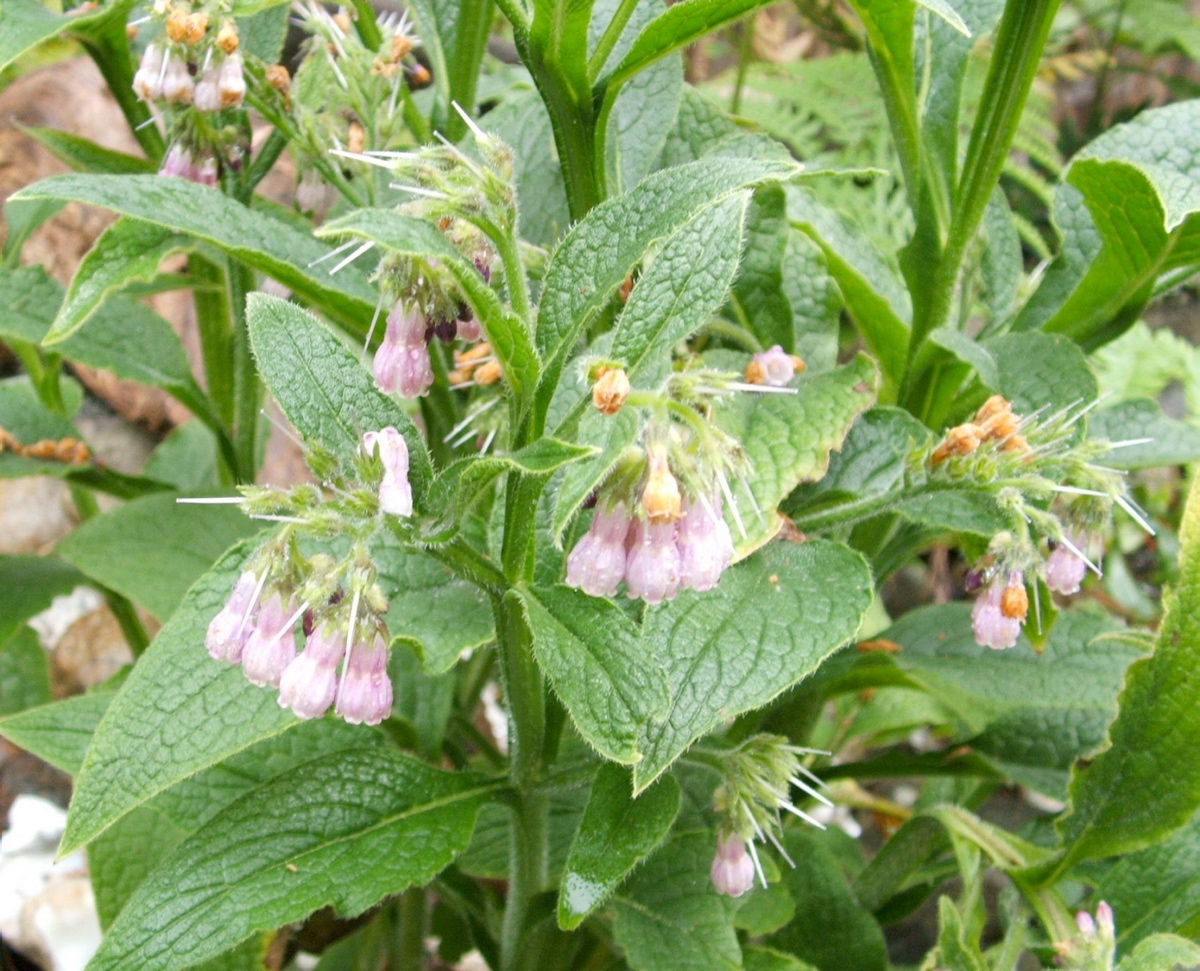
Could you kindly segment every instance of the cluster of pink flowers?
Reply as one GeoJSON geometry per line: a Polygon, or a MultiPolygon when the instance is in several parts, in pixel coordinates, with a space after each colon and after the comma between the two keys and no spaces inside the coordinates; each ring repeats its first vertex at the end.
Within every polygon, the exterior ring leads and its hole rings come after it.
{"type": "Polygon", "coordinates": [[[182,178],[204,186],[215,187],[219,180],[219,172],[216,158],[208,153],[198,158],[180,143],[176,143],[168,151],[159,170],[159,175],[182,178]]]}
{"type": "Polygon", "coordinates": [[[580,539],[568,557],[566,583],[595,597],[614,596],[623,579],[629,597],[654,604],[674,598],[681,589],[704,591],[714,588],[734,555],[731,534],[722,517],[721,499],[717,495],[709,499],[682,502],[679,519],[662,516],[631,517],[624,503],[600,501],[589,529],[580,539]]]}
{"type": "Polygon", "coordinates": [[[195,81],[187,59],[175,45],[165,48],[152,44],[145,49],[132,83],[135,93],[145,101],[162,101],[177,105],[193,105],[198,111],[211,112],[241,107],[246,93],[246,87],[241,56],[236,50],[226,55],[214,47],[210,50],[203,69],[199,73],[199,82],[195,81]]]}

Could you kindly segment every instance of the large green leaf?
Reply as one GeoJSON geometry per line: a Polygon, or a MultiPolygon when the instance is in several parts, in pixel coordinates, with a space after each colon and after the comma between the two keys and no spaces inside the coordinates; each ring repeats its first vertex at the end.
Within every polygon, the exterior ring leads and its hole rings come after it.
{"type": "MultiPolygon", "coordinates": [[[[774,511],[799,483],[820,479],[829,464],[831,451],[840,447],[857,416],[874,402],[876,373],[872,361],[861,354],[848,365],[823,374],[801,376],[796,382],[797,394],[743,394],[717,409],[715,419],[719,426],[742,443],[748,466],[746,480],[753,498],[751,502],[742,486],[732,487],[742,525],[734,529],[733,538],[741,556],[756,548],[776,533],[780,521],[774,511]]],[[[733,510],[726,509],[727,520],[733,516],[733,510]]]]}
{"type": "Polygon", "coordinates": [[[55,552],[95,581],[124,595],[164,621],[172,614],[190,587],[232,544],[259,531],[262,525],[248,518],[235,505],[179,503],[176,493],[164,493],[139,498],[86,522],[59,543],[55,552]]]}
{"type": "Polygon", "coordinates": [[[6,0],[0,15],[0,70],[7,68],[12,62],[47,40],[67,32],[82,32],[113,19],[123,19],[132,4],[129,0],[119,0],[100,5],[96,9],[90,10],[78,7],[63,14],[56,14],[36,0],[6,0]]]}
{"type": "Polygon", "coordinates": [[[5,641],[0,641],[0,716],[23,711],[49,702],[51,697],[47,654],[34,631],[27,627],[23,627],[5,641]]]}
{"type": "Polygon", "coordinates": [[[1146,398],[1134,398],[1097,410],[1088,417],[1088,437],[1107,440],[1113,443],[1138,442],[1115,450],[1103,459],[1105,464],[1123,469],[1136,469],[1192,463],[1200,459],[1200,429],[1168,418],[1156,401],[1146,398]]]}
{"type": "Polygon", "coordinates": [[[670,604],[648,610],[643,637],[666,666],[672,701],[665,721],[644,726],[638,748],[644,757],[634,768],[635,790],[642,791],[694,741],[725,720],[765,704],[814,671],[827,656],[854,636],[873,596],[872,578],[864,559],[844,546],[819,540],[800,544],[774,543],[724,574],[716,590],[702,594],[686,591],[670,604]]]}
{"type": "Polygon", "coordinates": [[[1076,156],[1055,196],[1054,216],[1063,240],[1060,254],[1015,323],[1017,329],[1041,328],[1064,333],[1090,348],[1113,339],[1134,323],[1164,275],[1181,280],[1200,265],[1200,101],[1192,100],[1141,113],[1133,120],[1104,133],[1076,156]]]}
{"type": "Polygon", "coordinates": [[[1200,946],[1185,938],[1169,934],[1157,934],[1141,942],[1128,957],[1121,961],[1117,971],[1193,971],[1200,966],[1200,946]]]}
{"type": "Polygon", "coordinates": [[[371,374],[348,348],[312,315],[284,300],[255,293],[247,301],[247,317],[252,344],[262,379],[295,429],[348,463],[359,448],[363,432],[393,426],[405,437],[410,457],[410,477],[418,497],[433,475],[424,441],[403,408],[375,388],[371,374]]]}
{"type": "Polygon", "coordinates": [[[987,342],[983,345],[994,357],[997,369],[997,385],[992,389],[1008,398],[1017,414],[1028,414],[1044,408],[1044,414],[1051,414],[1065,408],[1079,409],[1095,400],[1099,394],[1098,384],[1082,351],[1072,340],[1058,334],[1026,333],[1011,333],[987,342]]]}
{"type": "Polygon", "coordinates": [[[132,969],[173,971],[215,956],[259,931],[298,921],[327,904],[345,916],[358,915],[383,897],[427,882],[467,846],[479,807],[489,789],[475,776],[442,772],[409,757],[381,752],[342,752],[301,765],[244,796],[201,827],[140,885],[108,932],[90,966],[95,971],[132,969]]]}
{"type": "Polygon", "coordinates": [[[112,691],[94,690],[90,693],[35,707],[0,719],[0,735],[68,774],[75,775],[79,772],[92,736],[114,695],[112,691]]]}
{"type": "Polygon", "coordinates": [[[56,198],[96,205],[211,244],[260,271],[266,273],[320,307],[356,333],[363,331],[375,304],[375,294],[362,272],[350,265],[331,277],[328,271],[329,261],[316,265],[332,251],[308,235],[262,211],[254,211],[223,194],[182,179],[162,178],[155,175],[79,175],[53,176],[20,190],[15,199],[56,198]]]}
{"type": "Polygon", "coordinates": [[[573,929],[611,893],[640,861],[654,850],[669,831],[680,807],[680,790],[673,777],[668,775],[636,799],[632,797],[629,773],[624,769],[610,764],[602,766],[597,776],[564,869],[558,901],[558,923],[564,929],[573,929]]]}
{"type": "Polygon", "coordinates": [[[633,971],[737,971],[741,966],[741,951],[731,920],[732,903],[715,893],[708,874],[715,851],[715,839],[703,831],[675,837],[651,857],[624,886],[613,900],[615,915],[613,933],[633,971]]]}
{"type": "Polygon", "coordinates": [[[1136,850],[1157,840],[1183,825],[1200,808],[1200,764],[1194,757],[1194,739],[1200,736],[1200,679],[1194,675],[1200,663],[1200,489],[1193,487],[1181,524],[1180,579],[1178,589],[1164,600],[1166,611],[1152,655],[1131,665],[1119,701],[1119,713],[1108,734],[1109,747],[1092,759],[1075,767],[1070,789],[1071,809],[1058,825],[1066,856],[1059,869],[1070,863],[1136,850]]]}
{"type": "Polygon", "coordinates": [[[65,853],[84,845],[126,813],[174,785],[267,738],[279,735],[301,722],[278,706],[274,693],[250,685],[238,667],[212,660],[203,646],[207,626],[227,600],[250,548],[245,545],[234,549],[196,583],[132,671],[100,722],[77,779],[61,850],[65,853]]]}
{"type": "Polygon", "coordinates": [[[123,217],[102,233],[80,263],[72,280],[66,296],[50,329],[42,340],[47,344],[55,344],[64,340],[84,325],[109,297],[134,282],[153,280],[164,257],[189,247],[189,239],[166,228],[123,217]]]}
{"type": "Polygon", "coordinates": [[[623,612],[610,601],[560,586],[532,590],[522,598],[534,637],[534,654],[566,707],[581,735],[605,757],[624,763],[636,763],[644,753],[638,742],[650,721],[661,720],[671,699],[662,663],[623,612]]]}

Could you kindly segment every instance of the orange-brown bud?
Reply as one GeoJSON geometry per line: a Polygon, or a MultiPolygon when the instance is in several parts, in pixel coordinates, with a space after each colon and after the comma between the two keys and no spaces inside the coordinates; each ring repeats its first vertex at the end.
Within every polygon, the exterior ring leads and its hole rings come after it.
{"type": "Polygon", "coordinates": [[[286,95],[290,87],[290,74],[287,68],[281,64],[274,64],[268,66],[265,71],[265,79],[270,86],[280,92],[286,95]]]}
{"type": "Polygon", "coordinates": [[[397,62],[411,52],[413,45],[412,39],[405,35],[401,34],[397,34],[392,37],[390,45],[390,55],[392,62],[397,62]]]}
{"type": "Polygon", "coordinates": [[[642,493],[642,503],[648,519],[652,523],[669,523],[678,520],[682,514],[682,499],[678,483],[668,466],[665,456],[651,456],[648,478],[642,493]]]}
{"type": "Polygon", "coordinates": [[[456,387],[470,382],[472,377],[472,369],[455,369],[448,372],[447,376],[448,382],[451,387],[456,387]]]}
{"type": "Polygon", "coordinates": [[[352,29],[352,21],[348,12],[343,9],[333,15],[333,20],[342,32],[344,34],[348,35],[352,29]]]}
{"type": "Polygon", "coordinates": [[[983,424],[996,415],[1012,413],[1011,404],[1001,395],[996,394],[988,398],[978,410],[975,419],[976,423],[983,424]]]}
{"type": "Polygon", "coordinates": [[[980,427],[972,423],[967,423],[948,429],[943,441],[934,452],[931,458],[932,464],[937,465],[954,455],[970,455],[978,449],[982,440],[980,427]]]}
{"type": "Polygon", "coordinates": [[[807,369],[807,363],[798,355],[792,354],[790,356],[797,374],[801,373],[807,369]]]}
{"type": "Polygon", "coordinates": [[[221,27],[218,32],[215,43],[226,55],[230,55],[236,52],[239,46],[239,39],[236,28],[232,22],[226,21],[221,27]]]}
{"type": "Polygon", "coordinates": [[[170,41],[174,43],[185,43],[191,29],[191,16],[182,8],[177,7],[172,10],[165,22],[165,31],[170,41]]]}
{"type": "Polygon", "coordinates": [[[348,151],[355,154],[361,153],[365,146],[365,130],[362,124],[357,121],[351,121],[349,126],[347,144],[348,151]]]}
{"type": "Polygon", "coordinates": [[[1004,441],[1018,434],[1019,420],[1011,411],[995,413],[987,418],[980,426],[982,437],[986,439],[1004,441]]]}
{"type": "Polygon", "coordinates": [[[1001,598],[1001,612],[1004,617],[1024,621],[1027,615],[1029,603],[1027,593],[1023,584],[1009,584],[1003,591],[1001,598]]]}
{"type": "Polygon", "coordinates": [[[618,293],[619,300],[623,304],[627,302],[631,294],[634,283],[633,273],[629,273],[620,286],[618,293]]]}
{"type": "Polygon", "coordinates": [[[430,83],[431,77],[430,73],[422,64],[415,64],[411,71],[411,78],[412,84],[416,87],[423,87],[430,83]]]}
{"type": "Polygon", "coordinates": [[[131,23],[126,26],[126,34],[127,40],[132,41],[137,38],[139,31],[137,25],[131,23]]]}
{"type": "Polygon", "coordinates": [[[751,360],[747,365],[744,374],[745,381],[750,384],[759,385],[765,384],[766,378],[766,371],[763,365],[755,360],[751,360]]]}
{"type": "Polygon", "coordinates": [[[593,386],[592,393],[593,404],[603,415],[614,415],[623,405],[631,392],[631,384],[624,370],[620,368],[605,368],[601,373],[593,386]]]}
{"type": "Polygon", "coordinates": [[[475,369],[473,376],[476,383],[481,386],[486,386],[494,384],[500,380],[503,374],[501,366],[498,361],[492,360],[484,363],[475,369]]]}
{"type": "Polygon", "coordinates": [[[454,360],[456,367],[460,368],[474,365],[475,362],[492,355],[492,349],[489,342],[482,341],[468,348],[454,351],[454,360]]]}
{"type": "Polygon", "coordinates": [[[1005,440],[1003,447],[1004,451],[1011,452],[1025,453],[1030,451],[1030,447],[1026,438],[1019,434],[1013,434],[1005,440]]]}

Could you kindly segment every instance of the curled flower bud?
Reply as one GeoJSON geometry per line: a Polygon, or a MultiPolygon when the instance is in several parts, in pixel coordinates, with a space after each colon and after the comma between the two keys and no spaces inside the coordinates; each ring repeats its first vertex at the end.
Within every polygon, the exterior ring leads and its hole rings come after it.
{"type": "Polygon", "coordinates": [[[221,51],[227,55],[231,55],[237,51],[239,46],[239,40],[236,28],[232,21],[225,21],[219,30],[215,40],[216,45],[221,51]]]}
{"type": "Polygon", "coordinates": [[[398,516],[410,516],[413,511],[413,501],[411,485],[408,478],[409,466],[409,453],[406,441],[394,427],[389,426],[378,432],[367,432],[363,437],[363,447],[368,455],[377,455],[383,465],[384,472],[379,491],[380,508],[385,513],[398,516]]]}
{"type": "Polygon", "coordinates": [[[194,89],[194,82],[183,59],[177,55],[172,55],[168,61],[162,75],[161,93],[163,98],[170,103],[188,104],[192,101],[194,89]]]}
{"type": "Polygon", "coordinates": [[[255,573],[247,571],[241,574],[226,604],[210,623],[206,633],[205,644],[211,658],[237,663],[241,660],[243,649],[251,631],[250,620],[256,604],[258,585],[255,573]]]}
{"type": "Polygon", "coordinates": [[[143,100],[152,101],[162,97],[163,53],[158,46],[153,44],[148,46],[142,56],[139,66],[132,83],[133,90],[143,100]]]}
{"type": "Polygon", "coordinates": [[[710,870],[710,877],[714,887],[718,893],[735,898],[741,896],[753,887],[755,875],[755,868],[744,841],[734,833],[726,837],[718,837],[716,854],[710,870]]]}
{"type": "Polygon", "coordinates": [[[626,562],[625,577],[628,596],[632,599],[641,599],[652,605],[675,598],[680,584],[680,558],[676,542],[676,526],[674,522],[647,523],[637,519],[633,527],[626,562]]]}
{"type": "Polygon", "coordinates": [[[1005,649],[1015,646],[1021,627],[1021,620],[1006,614],[1003,610],[1002,603],[1006,587],[998,578],[991,582],[976,599],[972,611],[972,623],[976,640],[979,645],[997,649],[1005,649]]]}
{"type": "Polygon", "coordinates": [[[416,308],[406,311],[402,303],[397,303],[388,317],[385,337],[374,358],[374,374],[377,387],[386,393],[397,393],[406,398],[417,397],[426,393],[434,381],[428,347],[425,341],[425,322],[416,308]]]}
{"type": "Polygon", "coordinates": [[[672,523],[679,519],[682,513],[682,498],[677,480],[669,468],[665,454],[661,452],[652,452],[649,457],[649,467],[647,481],[642,493],[642,504],[649,521],[656,524],[672,523]]]}
{"type": "Polygon", "coordinates": [[[704,592],[716,586],[722,573],[732,561],[734,550],[731,534],[722,516],[720,498],[716,497],[711,501],[688,502],[683,509],[683,516],[678,528],[677,545],[680,555],[680,584],[682,588],[704,592]]]}
{"type": "Polygon", "coordinates": [[[1087,537],[1081,533],[1067,537],[1069,543],[1061,543],[1054,547],[1046,560],[1045,569],[1046,584],[1051,591],[1064,595],[1069,595],[1078,592],[1086,573],[1088,562],[1079,554],[1088,544],[1087,537]]]}
{"type": "Polygon", "coordinates": [[[390,715],[393,701],[393,688],[387,671],[388,645],[378,631],[370,643],[357,643],[350,650],[343,679],[337,693],[336,712],[350,724],[377,725],[390,715]]]}
{"type": "Polygon", "coordinates": [[[592,394],[593,403],[597,410],[606,415],[613,415],[623,406],[631,391],[631,384],[625,371],[620,368],[605,368],[593,385],[592,394]]]}
{"type": "Polygon", "coordinates": [[[290,87],[290,74],[286,66],[279,64],[272,64],[267,67],[264,74],[266,82],[273,88],[283,94],[287,94],[290,87]]]}
{"type": "Polygon", "coordinates": [[[1007,618],[1023,622],[1027,616],[1029,603],[1022,577],[1018,572],[1009,575],[1009,582],[1005,587],[1001,596],[1001,613],[1007,618]]]}
{"type": "Polygon", "coordinates": [[[629,517],[623,503],[617,502],[607,509],[603,503],[598,506],[588,531],[576,544],[568,558],[566,583],[594,597],[613,596],[625,574],[626,562],[625,540],[629,530],[629,517]]]}
{"type": "Polygon", "coordinates": [[[953,456],[959,456],[972,454],[979,448],[982,441],[982,436],[979,427],[972,423],[966,423],[949,429],[946,433],[943,441],[934,452],[931,458],[931,463],[936,465],[953,456]]]}
{"type": "Polygon", "coordinates": [[[274,594],[265,602],[260,610],[253,630],[246,641],[241,660],[244,672],[248,680],[258,686],[277,686],[283,673],[296,656],[293,631],[295,617],[289,618],[289,612],[278,594],[274,594]]]}
{"type": "Polygon", "coordinates": [[[796,373],[805,369],[806,365],[802,359],[784,351],[780,345],[775,345],[767,351],[755,354],[745,370],[745,378],[748,383],[776,387],[786,387],[796,373]]]}
{"type": "Polygon", "coordinates": [[[243,74],[242,62],[240,54],[233,53],[224,60],[220,67],[218,86],[221,108],[236,108],[242,105],[246,91],[246,85],[243,74]]]}
{"type": "Polygon", "coordinates": [[[307,719],[322,716],[333,703],[337,690],[337,670],[344,654],[346,638],[331,619],[317,627],[307,641],[304,649],[285,669],[279,683],[279,706],[291,709],[298,718],[307,719]]]}

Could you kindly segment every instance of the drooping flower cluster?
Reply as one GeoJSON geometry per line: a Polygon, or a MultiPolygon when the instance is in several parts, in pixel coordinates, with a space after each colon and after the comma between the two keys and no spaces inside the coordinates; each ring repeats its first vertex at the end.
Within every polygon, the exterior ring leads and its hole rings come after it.
{"type": "Polygon", "coordinates": [[[205,644],[212,658],[240,665],[251,684],[279,689],[279,704],[305,719],[319,717],[331,708],[349,723],[377,724],[390,714],[394,692],[387,670],[390,640],[386,626],[387,600],[375,581],[376,572],[365,543],[371,523],[363,524],[362,512],[371,508],[365,499],[372,495],[378,513],[405,518],[414,511],[407,442],[394,427],[365,433],[357,465],[367,495],[346,487],[345,511],[335,508],[337,500],[322,502],[310,487],[299,487],[291,493],[247,488],[244,504],[253,515],[260,509],[286,509],[291,515],[258,514],[259,518],[283,520],[287,525],[251,557],[223,609],[210,621],[205,644]],[[297,539],[307,526],[321,536],[344,518],[354,539],[352,551],[340,564],[322,552],[306,558],[298,552],[297,539]],[[302,650],[297,650],[297,633],[303,636],[302,650]]]}
{"type": "Polygon", "coordinates": [[[802,763],[800,755],[825,754],[791,745],[785,737],[756,734],[723,756],[721,763],[724,779],[714,793],[714,807],[724,817],[718,831],[716,854],[710,872],[711,881],[718,893],[737,898],[752,888],[756,873],[764,889],[768,883],[754,842],[771,843],[789,865],[795,865],[775,833],[782,830],[782,812],[787,812],[818,828],[824,828],[822,823],[794,805],[791,796],[792,787],[832,809],[833,803],[819,791],[825,784],[802,763]]]}
{"type": "Polygon", "coordinates": [[[927,456],[931,480],[943,485],[988,489],[994,496],[996,508],[1012,525],[994,534],[986,554],[967,575],[968,591],[980,591],[971,614],[977,643],[996,649],[1014,647],[1032,606],[1040,628],[1039,587],[1064,596],[1078,593],[1088,569],[1101,572],[1090,557],[1093,550],[1102,546],[1101,537],[1114,505],[1120,505],[1145,529],[1151,528],[1127,494],[1127,486],[1121,474],[1098,463],[1096,459],[1120,445],[1086,440],[1079,436],[1077,422],[1089,408],[1066,409],[1043,420],[1015,415],[1009,401],[993,394],[970,421],[950,429],[927,456]]]}
{"type": "Polygon", "coordinates": [[[1054,948],[1057,953],[1058,964],[1066,971],[1110,971],[1114,967],[1116,947],[1114,914],[1111,907],[1103,900],[1096,905],[1095,917],[1085,911],[1079,911],[1076,916],[1077,934],[1072,939],[1055,943],[1054,948]]]}

